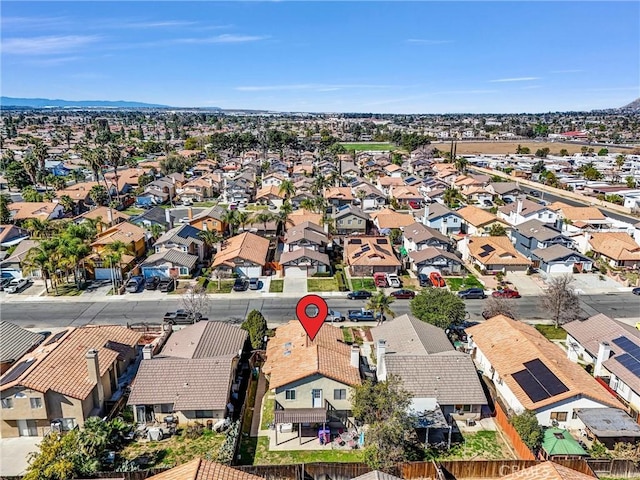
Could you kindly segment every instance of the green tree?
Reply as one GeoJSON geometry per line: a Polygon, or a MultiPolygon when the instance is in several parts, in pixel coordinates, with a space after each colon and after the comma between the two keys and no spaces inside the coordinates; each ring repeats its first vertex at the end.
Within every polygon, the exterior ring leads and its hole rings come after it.
{"type": "Polygon", "coordinates": [[[267,332],[267,323],[261,312],[257,310],[252,310],[248,315],[245,321],[242,323],[241,328],[248,332],[252,348],[256,350],[263,348],[264,344],[264,338],[267,332]]]}
{"type": "Polygon", "coordinates": [[[587,168],[586,168],[583,173],[584,178],[591,181],[595,180],[599,180],[603,178],[603,174],[596,169],[595,167],[591,166],[587,168]]]}
{"type": "MultiPolygon", "coordinates": [[[[198,236],[203,242],[209,251],[213,250],[216,244],[218,244],[222,239],[222,238],[217,231],[209,230],[203,230],[198,233],[198,236]]],[[[155,224],[158,226],[160,225],[155,224]]]]}
{"type": "Polygon", "coordinates": [[[507,234],[505,227],[501,224],[497,223],[493,223],[495,224],[492,224],[488,232],[490,236],[506,236],[507,234]]]}
{"type": "Polygon", "coordinates": [[[229,229],[229,235],[232,236],[235,234],[235,228],[238,224],[236,210],[226,210],[222,217],[222,222],[227,224],[229,229]]]}
{"type": "Polygon", "coordinates": [[[94,203],[94,204],[98,206],[106,204],[109,198],[107,190],[103,185],[93,185],[89,192],[89,196],[94,203]]]}
{"type": "Polygon", "coordinates": [[[550,149],[547,147],[543,147],[545,148],[538,149],[535,154],[536,157],[542,158],[546,158],[550,152],[550,149]]]}
{"type": "Polygon", "coordinates": [[[391,310],[390,305],[395,301],[394,297],[386,295],[383,290],[380,290],[372,296],[366,304],[366,308],[375,312],[378,314],[378,324],[380,325],[384,321],[385,315],[395,316],[395,313],[391,310]]]}
{"type": "Polygon", "coordinates": [[[457,295],[447,290],[439,288],[424,289],[410,302],[411,312],[419,319],[443,329],[448,327],[452,324],[459,324],[464,321],[466,314],[464,301],[460,299],[457,295]]]}
{"type": "Polygon", "coordinates": [[[33,185],[34,183],[31,176],[28,174],[26,165],[20,163],[16,161],[11,161],[6,167],[4,174],[7,180],[7,182],[10,188],[22,189],[29,185],[33,185]]]}
{"type": "Polygon", "coordinates": [[[33,186],[26,186],[21,192],[22,199],[26,202],[43,202],[43,195],[36,190],[33,186]]]}
{"type": "Polygon", "coordinates": [[[23,480],[66,480],[76,477],[77,465],[79,461],[78,440],[78,430],[73,430],[62,435],[58,433],[52,433],[44,437],[39,446],[39,450],[31,454],[30,462],[23,480]]]}
{"type": "Polygon", "coordinates": [[[627,176],[626,178],[625,176],[625,181],[628,188],[635,188],[636,186],[636,181],[634,177],[632,176],[627,176]]]}
{"type": "Polygon", "coordinates": [[[279,188],[279,192],[280,194],[284,194],[286,200],[287,199],[288,199],[295,193],[296,189],[292,181],[290,180],[284,180],[281,184],[279,188]]]}
{"type": "Polygon", "coordinates": [[[546,170],[544,160],[540,160],[533,165],[531,169],[532,173],[541,173],[545,171],[546,170]]]}
{"type": "Polygon", "coordinates": [[[12,202],[11,198],[8,194],[0,194],[0,224],[6,224],[10,223],[12,219],[10,210],[9,206],[12,202]]]}
{"type": "Polygon", "coordinates": [[[607,148],[602,148],[598,151],[597,155],[600,156],[606,156],[609,152],[607,148]]]}
{"type": "Polygon", "coordinates": [[[402,236],[402,231],[398,228],[392,228],[389,233],[389,237],[392,243],[392,244],[396,244],[400,243],[402,236]]]}
{"type": "Polygon", "coordinates": [[[269,212],[265,211],[261,211],[263,212],[258,213],[254,216],[254,220],[255,222],[262,223],[264,228],[264,232],[268,231],[267,230],[267,223],[268,223],[274,220],[274,215],[269,212]]]}
{"type": "Polygon", "coordinates": [[[242,210],[238,210],[236,214],[236,218],[237,224],[241,227],[243,232],[247,229],[245,229],[247,223],[249,222],[251,215],[248,211],[242,210]]]}
{"type": "Polygon", "coordinates": [[[71,197],[67,195],[64,195],[59,198],[59,202],[63,207],[65,212],[72,212],[74,208],[75,204],[75,203],[71,197]]]}
{"type": "Polygon", "coordinates": [[[569,154],[568,150],[563,148],[563,149],[560,150],[559,155],[562,156],[569,156],[569,154]]]}
{"type": "Polygon", "coordinates": [[[526,410],[520,414],[511,417],[510,422],[526,445],[532,450],[536,450],[540,445],[543,438],[543,429],[539,424],[535,412],[530,410],[526,410]]]}
{"type": "Polygon", "coordinates": [[[459,194],[458,190],[453,187],[447,187],[443,195],[443,200],[448,208],[452,208],[459,203],[459,194]]]}

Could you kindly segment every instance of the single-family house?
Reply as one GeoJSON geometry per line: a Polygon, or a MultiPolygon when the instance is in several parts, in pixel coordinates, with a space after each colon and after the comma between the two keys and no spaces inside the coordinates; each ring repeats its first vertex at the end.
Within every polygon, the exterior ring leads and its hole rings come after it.
{"type": "Polygon", "coordinates": [[[417,273],[429,274],[434,271],[439,272],[443,275],[455,275],[460,274],[463,270],[462,260],[453,253],[434,247],[425,247],[420,250],[414,251],[410,251],[407,258],[410,265],[411,270],[417,273]]]}
{"type": "Polygon", "coordinates": [[[426,226],[436,229],[445,235],[456,234],[460,233],[462,225],[462,218],[457,213],[438,203],[425,204],[422,223],[426,226]]]}
{"type": "Polygon", "coordinates": [[[467,203],[474,203],[485,206],[492,206],[493,194],[485,187],[474,185],[464,185],[460,190],[461,194],[467,203]]]}
{"type": "Polygon", "coordinates": [[[503,206],[498,209],[497,216],[511,225],[516,226],[528,221],[536,219],[544,223],[555,225],[558,219],[558,213],[541,204],[519,197],[515,202],[503,206]]]}
{"type": "Polygon", "coordinates": [[[37,240],[28,239],[19,243],[11,254],[0,262],[0,269],[2,272],[3,276],[9,276],[20,279],[24,277],[22,276],[39,278],[43,275],[39,269],[35,270],[25,271],[26,264],[25,260],[30,250],[38,246],[41,243],[37,240]]]}
{"type": "Polygon", "coordinates": [[[134,224],[146,229],[150,229],[152,225],[158,225],[162,230],[166,231],[172,228],[176,219],[171,214],[169,209],[164,209],[158,206],[155,206],[134,217],[129,218],[130,223],[134,224]]]}
{"type": "Polygon", "coordinates": [[[588,247],[594,254],[594,258],[602,258],[608,262],[612,267],[629,267],[635,269],[640,266],[640,245],[628,234],[624,232],[594,232],[589,234],[588,247]]]}
{"type": "Polygon", "coordinates": [[[64,215],[64,209],[61,204],[54,202],[13,202],[8,205],[8,209],[12,220],[17,223],[20,223],[28,219],[51,220],[62,218],[64,215]]]}
{"type": "Polygon", "coordinates": [[[295,210],[288,216],[288,224],[294,226],[304,223],[308,221],[317,225],[323,225],[323,215],[303,208],[295,210]]]}
{"type": "Polygon", "coordinates": [[[222,322],[200,321],[171,334],[160,353],[154,356],[151,348],[147,347],[143,350],[143,357],[135,379],[132,384],[128,404],[133,407],[135,420],[139,423],[156,422],[163,422],[166,416],[171,415],[178,418],[179,423],[215,421],[226,417],[234,411],[229,406],[233,394],[238,392],[241,383],[236,379],[240,356],[249,348],[247,332],[237,326],[222,322]]]}
{"type": "Polygon", "coordinates": [[[531,220],[520,224],[510,230],[509,234],[514,244],[516,250],[528,258],[531,258],[531,254],[534,250],[547,248],[556,245],[560,245],[570,249],[574,246],[574,241],[564,235],[561,231],[550,224],[542,222],[538,220],[531,220]]]}
{"type": "Polygon", "coordinates": [[[303,247],[288,251],[284,251],[281,255],[279,262],[283,267],[285,276],[297,278],[306,278],[317,273],[327,273],[331,271],[331,262],[327,254],[309,247],[303,247]]]}
{"type": "Polygon", "coordinates": [[[476,364],[485,377],[492,382],[501,401],[511,413],[517,414],[527,410],[535,411],[540,426],[556,426],[570,430],[582,428],[583,424],[574,414],[576,409],[585,408],[622,408],[622,404],[580,366],[567,359],[563,351],[547,339],[532,326],[500,314],[483,323],[466,329],[470,349],[476,364]]]}
{"type": "Polygon", "coordinates": [[[519,195],[522,193],[518,183],[514,182],[491,182],[486,186],[487,190],[507,203],[511,203],[516,201],[519,195]]]}
{"type": "Polygon", "coordinates": [[[31,351],[41,343],[45,338],[45,334],[33,332],[22,328],[15,324],[3,321],[0,321],[0,337],[2,340],[2,347],[0,350],[0,375],[4,374],[8,369],[18,361],[27,353],[31,351]]]}
{"type": "Polygon", "coordinates": [[[353,205],[354,198],[350,187],[327,187],[324,192],[323,195],[329,204],[336,208],[353,205]]]}
{"type": "Polygon", "coordinates": [[[222,180],[220,175],[213,173],[194,178],[180,187],[176,189],[176,193],[178,193],[182,201],[190,201],[201,202],[213,197],[215,193],[219,192],[220,187],[222,180]]]}
{"type": "Polygon", "coordinates": [[[394,187],[402,187],[406,185],[404,181],[401,177],[381,176],[377,180],[377,188],[381,191],[387,196],[391,195],[391,192],[394,187]]]}
{"type": "Polygon", "coordinates": [[[367,210],[377,209],[385,205],[387,200],[385,195],[378,189],[372,185],[366,182],[362,182],[353,188],[354,195],[360,202],[360,208],[367,210]]]}
{"type": "Polygon", "coordinates": [[[555,202],[547,206],[558,214],[557,222],[558,227],[570,234],[578,234],[584,231],[605,230],[611,227],[612,221],[597,208],[590,206],[572,206],[559,202],[555,202]]]}
{"type": "Polygon", "coordinates": [[[0,425],[0,437],[5,438],[24,436],[42,436],[51,429],[69,430],[83,425],[85,420],[92,416],[102,416],[109,412],[105,408],[114,395],[121,396],[119,380],[137,356],[136,347],[141,334],[122,326],[108,325],[92,325],[76,328],[70,328],[54,335],[38,348],[16,362],[0,379],[1,416],[0,425]]]}
{"type": "Polygon", "coordinates": [[[497,272],[505,272],[526,271],[533,263],[516,250],[507,236],[500,236],[494,237],[488,236],[486,237],[466,237],[458,243],[459,249],[464,257],[483,271],[496,273],[497,272]]]}
{"type": "Polygon", "coordinates": [[[456,212],[462,219],[462,224],[463,224],[461,233],[465,233],[474,236],[478,236],[489,235],[491,230],[494,225],[503,227],[506,231],[511,226],[499,219],[493,214],[487,211],[472,205],[468,205],[456,211],[456,212]]]}
{"type": "Polygon", "coordinates": [[[375,273],[381,272],[386,273],[397,273],[402,264],[396,256],[390,241],[388,237],[378,236],[356,236],[345,238],[344,251],[344,260],[349,269],[352,276],[363,277],[371,276],[375,273]]]}
{"type": "Polygon", "coordinates": [[[287,179],[285,176],[278,173],[271,173],[264,176],[262,180],[262,188],[269,187],[275,187],[279,188],[282,183],[287,179]]]}
{"type": "Polygon", "coordinates": [[[196,215],[191,217],[188,221],[189,225],[202,231],[212,231],[222,235],[228,230],[228,223],[224,220],[227,210],[217,205],[206,209],[205,209],[196,215]]]}
{"type": "Polygon", "coordinates": [[[593,375],[605,382],[624,404],[628,405],[631,416],[635,419],[640,418],[640,364],[636,358],[640,349],[640,333],[636,328],[613,319],[603,314],[597,314],[585,320],[577,320],[567,323],[563,327],[567,333],[567,355],[571,361],[592,366],[593,375]]]}
{"type": "Polygon", "coordinates": [[[311,222],[303,222],[303,223],[293,226],[287,228],[284,240],[283,252],[290,252],[302,248],[306,248],[324,253],[329,242],[329,240],[322,227],[311,222]]]}
{"type": "Polygon", "coordinates": [[[386,207],[385,209],[375,211],[370,214],[371,219],[381,234],[385,234],[394,229],[398,229],[402,230],[407,226],[416,222],[413,216],[407,213],[401,213],[386,207]]]}
{"type": "Polygon", "coordinates": [[[361,384],[360,363],[360,353],[358,345],[350,346],[344,343],[341,329],[330,325],[323,325],[314,339],[310,340],[299,321],[295,320],[279,326],[267,344],[266,359],[263,370],[269,381],[269,388],[274,392],[275,398],[274,420],[278,431],[280,425],[287,424],[297,425],[300,430],[303,424],[347,422],[351,415],[353,388],[361,384]]]}
{"type": "Polygon", "coordinates": [[[140,257],[144,255],[146,251],[146,234],[143,229],[133,224],[127,222],[123,222],[115,225],[98,233],[95,239],[91,245],[95,253],[99,253],[108,245],[117,242],[121,242],[125,244],[129,253],[135,257],[140,257]]]}
{"type": "Polygon", "coordinates": [[[452,250],[452,242],[450,238],[433,228],[425,226],[421,223],[416,222],[403,228],[403,246],[407,252],[418,251],[428,247],[432,247],[447,251],[452,250]]]}
{"type": "Polygon", "coordinates": [[[556,244],[545,248],[540,248],[531,252],[532,266],[546,273],[571,273],[590,272],[593,265],[593,260],[583,255],[560,244],[556,244]]]}
{"type": "Polygon", "coordinates": [[[9,225],[0,225],[0,247],[4,248],[8,248],[17,245],[24,240],[28,239],[30,235],[28,231],[15,225],[9,225]]]}
{"type": "Polygon", "coordinates": [[[183,225],[174,228],[166,232],[159,237],[153,245],[154,252],[157,254],[170,250],[175,250],[196,257],[195,261],[203,262],[208,255],[208,250],[204,242],[199,235],[202,230],[190,225],[183,225]]]}
{"type": "Polygon", "coordinates": [[[395,186],[391,188],[390,195],[391,198],[395,198],[397,202],[404,205],[408,205],[410,202],[420,205],[425,202],[423,201],[425,200],[424,196],[416,186],[405,185],[403,186],[395,186]]]}
{"type": "Polygon", "coordinates": [[[346,206],[333,213],[332,217],[335,223],[336,233],[339,235],[362,234],[367,233],[370,216],[361,209],[353,206],[346,206]]]}
{"type": "Polygon", "coordinates": [[[268,259],[269,249],[270,243],[269,239],[247,232],[245,232],[228,239],[222,242],[220,249],[215,255],[212,265],[214,269],[218,268],[229,273],[236,273],[248,277],[257,277],[261,276],[268,259]]]}
{"type": "Polygon", "coordinates": [[[262,204],[271,203],[276,205],[280,205],[285,197],[285,193],[281,191],[279,186],[273,185],[267,185],[269,186],[264,186],[257,191],[255,197],[255,201],[262,204]]]}
{"type": "Polygon", "coordinates": [[[113,208],[105,206],[99,206],[88,211],[74,218],[74,223],[82,223],[88,220],[97,222],[98,231],[103,231],[104,229],[129,220],[130,216],[113,208]]]}
{"type": "Polygon", "coordinates": [[[223,479],[228,480],[262,480],[263,477],[257,476],[225,465],[201,458],[197,458],[177,466],[148,478],[148,480],[219,480],[223,479]]]}
{"type": "Polygon", "coordinates": [[[411,315],[405,314],[372,329],[371,333],[375,343],[376,373],[378,381],[384,381],[388,376],[393,375],[401,380],[404,388],[412,394],[414,407],[429,402],[436,408],[440,408],[446,417],[452,416],[457,419],[480,418],[482,409],[487,403],[474,363],[469,355],[455,350],[444,330],[422,321],[411,315]]]}

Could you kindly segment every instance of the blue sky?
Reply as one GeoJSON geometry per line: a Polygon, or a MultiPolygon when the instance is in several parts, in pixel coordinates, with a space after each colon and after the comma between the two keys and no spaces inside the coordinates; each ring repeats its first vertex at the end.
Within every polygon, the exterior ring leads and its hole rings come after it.
{"type": "Polygon", "coordinates": [[[4,96],[138,101],[179,106],[268,109],[282,111],[416,113],[506,113],[584,110],[622,106],[640,96],[640,2],[455,2],[169,2],[57,2],[2,1],[1,89],[4,96]]]}

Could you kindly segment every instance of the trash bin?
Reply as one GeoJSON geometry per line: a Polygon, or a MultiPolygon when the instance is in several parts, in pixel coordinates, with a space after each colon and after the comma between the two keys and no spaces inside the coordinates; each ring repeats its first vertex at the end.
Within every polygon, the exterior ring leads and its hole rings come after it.
{"type": "Polygon", "coordinates": [[[211,420],[207,420],[206,425],[207,430],[212,430],[213,428],[213,420],[209,419],[211,420]]]}

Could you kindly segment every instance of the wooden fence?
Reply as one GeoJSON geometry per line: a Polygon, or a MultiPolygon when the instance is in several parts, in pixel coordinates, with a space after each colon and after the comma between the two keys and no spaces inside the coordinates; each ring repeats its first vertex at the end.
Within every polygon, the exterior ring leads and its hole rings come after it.
{"type": "Polygon", "coordinates": [[[531,451],[523,441],[513,426],[511,425],[507,416],[497,400],[494,404],[495,411],[494,416],[496,422],[510,441],[520,459],[527,460],[535,460],[535,457],[531,451]]]}
{"type": "Polygon", "coordinates": [[[335,480],[350,480],[371,471],[369,467],[362,463],[311,463],[307,464],[283,465],[237,466],[233,468],[270,480],[324,480],[328,479],[335,480]]]}
{"type": "Polygon", "coordinates": [[[637,463],[631,460],[615,459],[589,459],[585,461],[589,466],[597,475],[615,478],[636,478],[640,477],[640,463],[637,463]]]}

